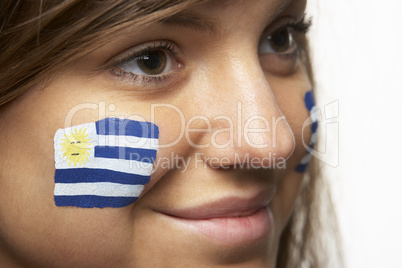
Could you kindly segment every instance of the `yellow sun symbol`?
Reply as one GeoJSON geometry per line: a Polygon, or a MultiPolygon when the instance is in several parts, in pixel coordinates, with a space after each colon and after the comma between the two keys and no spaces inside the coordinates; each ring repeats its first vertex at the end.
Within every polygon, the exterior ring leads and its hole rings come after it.
{"type": "Polygon", "coordinates": [[[60,139],[64,142],[60,144],[62,147],[61,152],[64,152],[62,157],[66,157],[66,160],[69,161],[69,165],[74,164],[75,168],[79,164],[80,166],[88,161],[89,152],[91,149],[89,146],[91,145],[90,141],[92,140],[88,138],[89,133],[86,133],[86,128],[78,130],[74,128],[74,133],[70,132],[67,136],[65,133],[64,137],[67,139],[60,139]]]}

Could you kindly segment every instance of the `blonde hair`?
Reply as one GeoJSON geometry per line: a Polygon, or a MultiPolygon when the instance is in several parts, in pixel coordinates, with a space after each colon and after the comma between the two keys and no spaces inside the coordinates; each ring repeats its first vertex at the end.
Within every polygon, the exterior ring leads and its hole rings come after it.
{"type": "MultiPolygon", "coordinates": [[[[105,44],[114,38],[120,30],[124,30],[128,27],[136,27],[161,20],[183,10],[206,1],[194,0],[139,0],[135,1],[117,0],[112,1],[50,0],[26,1],[3,0],[0,12],[0,81],[0,110],[35,85],[45,82],[50,73],[55,71],[92,50],[105,44]]],[[[325,182],[318,177],[317,166],[314,162],[310,168],[295,206],[295,210],[281,236],[277,262],[277,267],[326,267],[327,251],[323,242],[323,229],[326,233],[337,234],[336,225],[329,194],[325,187],[325,182]],[[330,230],[324,223],[321,212],[324,205],[329,214],[325,215],[326,223],[332,221],[330,230]],[[327,200],[325,205],[322,200],[327,200]]],[[[311,79],[312,75],[308,54],[307,42],[304,38],[301,45],[302,57],[311,79]]],[[[336,234],[332,241],[336,249],[338,242],[336,234]]]]}

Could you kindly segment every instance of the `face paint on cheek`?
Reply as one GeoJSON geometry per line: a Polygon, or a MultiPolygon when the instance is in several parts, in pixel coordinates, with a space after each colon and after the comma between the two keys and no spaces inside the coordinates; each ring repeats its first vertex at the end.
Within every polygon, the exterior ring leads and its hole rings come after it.
{"type": "Polygon", "coordinates": [[[88,208],[123,207],[135,202],[150,179],[157,151],[159,131],[157,126],[153,123],[136,121],[125,119],[107,118],[99,121],[57,130],[54,138],[55,158],[55,183],[54,198],[57,206],[71,206],[88,208]]]}
{"type": "Polygon", "coordinates": [[[300,173],[304,173],[307,169],[309,163],[312,157],[311,151],[313,149],[317,139],[317,135],[318,121],[316,114],[317,108],[315,105],[315,101],[314,97],[313,92],[311,89],[310,91],[306,92],[304,99],[306,108],[309,110],[310,114],[311,122],[312,120],[311,129],[312,135],[308,147],[306,155],[301,159],[300,163],[296,166],[295,170],[300,173]]]}

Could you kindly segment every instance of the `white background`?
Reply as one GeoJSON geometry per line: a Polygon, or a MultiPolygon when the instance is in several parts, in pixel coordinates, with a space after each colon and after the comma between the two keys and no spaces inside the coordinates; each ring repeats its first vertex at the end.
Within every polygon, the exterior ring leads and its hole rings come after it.
{"type": "MultiPolygon", "coordinates": [[[[311,40],[313,63],[317,84],[317,99],[320,106],[339,100],[339,153],[339,165],[334,168],[326,165],[325,174],[332,184],[344,247],[347,268],[371,267],[402,268],[402,260],[402,109],[402,0],[308,0],[308,14],[313,17],[313,26],[309,34],[311,40]]],[[[332,147],[337,142],[331,142],[332,147]]]]}

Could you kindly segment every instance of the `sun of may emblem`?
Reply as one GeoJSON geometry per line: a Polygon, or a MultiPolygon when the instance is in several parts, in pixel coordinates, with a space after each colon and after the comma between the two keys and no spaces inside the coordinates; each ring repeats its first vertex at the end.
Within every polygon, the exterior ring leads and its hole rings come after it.
{"type": "Polygon", "coordinates": [[[90,155],[89,151],[91,150],[90,145],[93,145],[89,142],[92,140],[88,138],[89,133],[86,133],[86,128],[74,129],[74,133],[70,132],[68,135],[64,135],[65,139],[60,139],[64,142],[60,144],[62,147],[61,152],[63,152],[63,157],[66,157],[66,161],[69,161],[69,165],[75,164],[73,165],[76,167],[78,163],[80,166],[88,161],[88,156],[90,155]]]}

